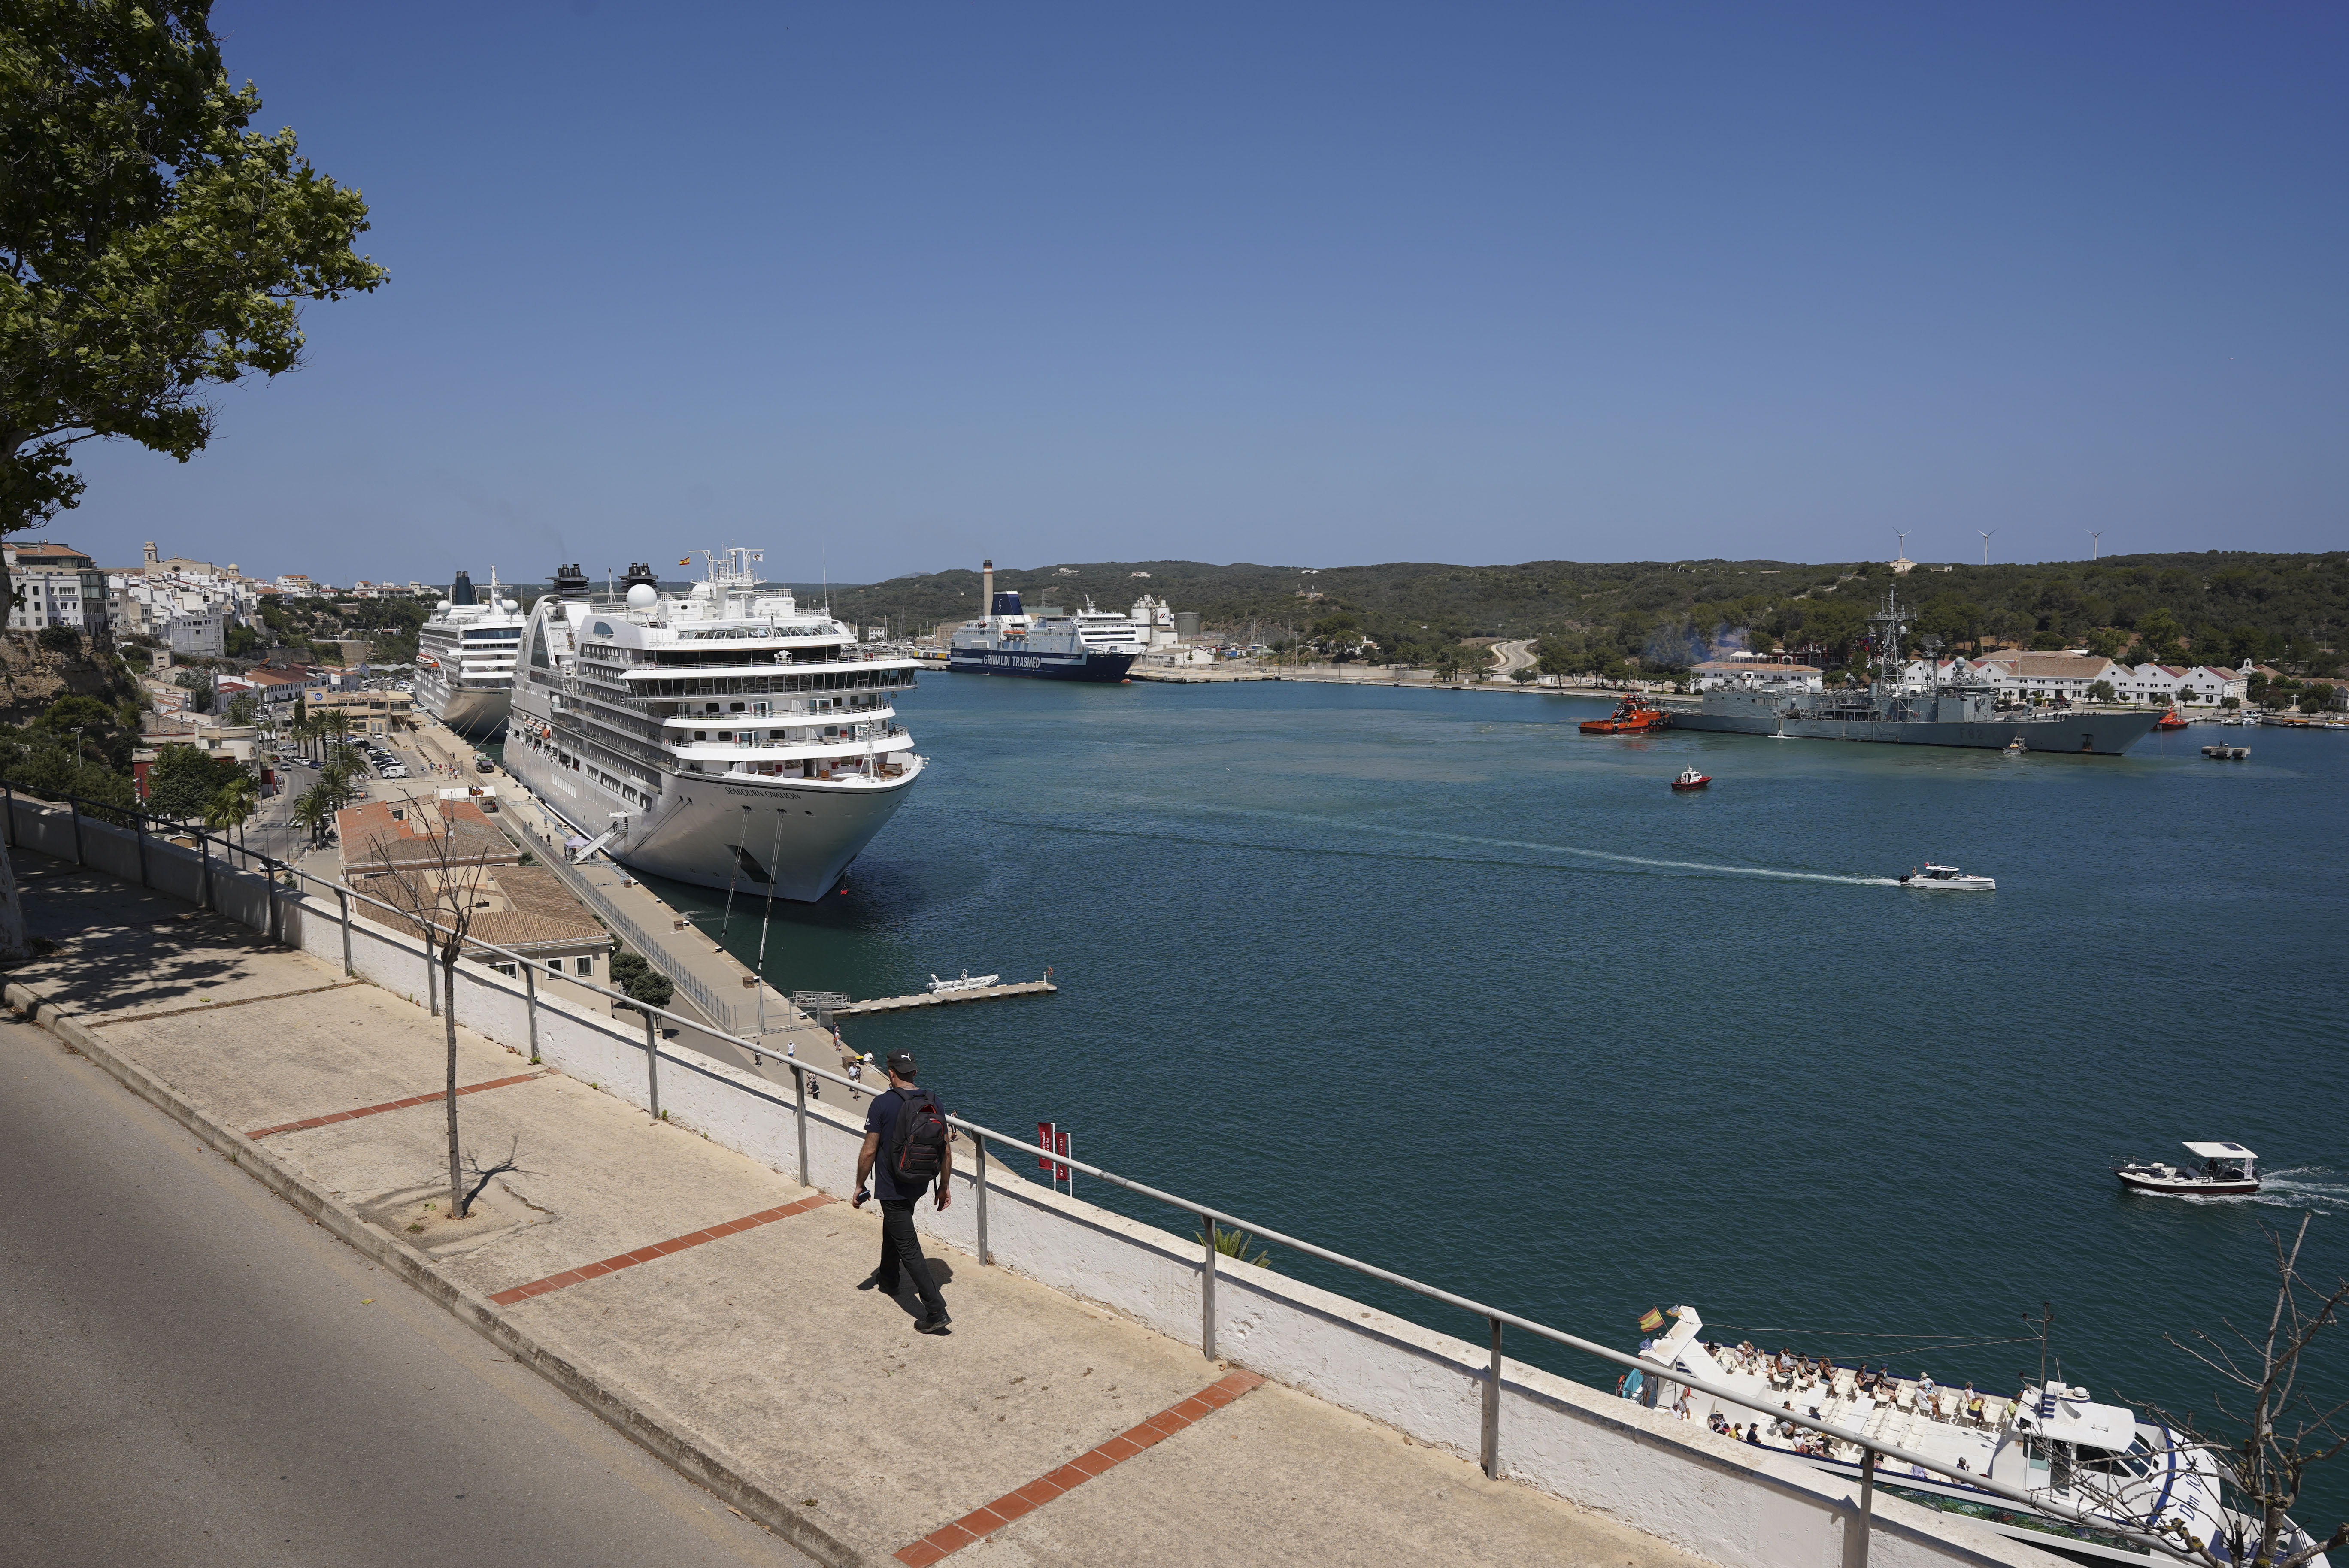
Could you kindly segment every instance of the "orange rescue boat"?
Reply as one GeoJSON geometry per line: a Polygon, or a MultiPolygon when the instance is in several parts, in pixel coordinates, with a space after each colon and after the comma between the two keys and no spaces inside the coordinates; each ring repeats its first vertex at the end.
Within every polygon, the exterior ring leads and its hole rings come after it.
{"type": "Polygon", "coordinates": [[[2174,707],[2163,715],[2154,727],[2156,731],[2171,731],[2187,728],[2189,722],[2174,707]]]}
{"type": "Polygon", "coordinates": [[[1638,734],[1660,731],[1671,727],[1671,714],[1644,696],[1626,695],[1609,717],[1581,722],[1579,728],[1585,734],[1638,734]]]}

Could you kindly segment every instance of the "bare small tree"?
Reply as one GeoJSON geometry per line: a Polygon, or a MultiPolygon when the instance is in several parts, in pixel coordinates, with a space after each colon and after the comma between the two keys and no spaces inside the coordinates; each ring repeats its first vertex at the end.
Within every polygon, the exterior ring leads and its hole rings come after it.
{"type": "Polygon", "coordinates": [[[435,801],[425,805],[409,795],[402,816],[419,830],[414,838],[396,833],[377,840],[368,856],[384,874],[371,877],[372,888],[415,924],[426,945],[429,965],[438,967],[446,1051],[445,1106],[450,1212],[463,1219],[480,1185],[468,1193],[463,1183],[459,1135],[457,1039],[453,1001],[456,966],[465,946],[486,872],[487,851],[477,847],[469,852],[459,844],[456,820],[435,801]]]}
{"type": "Polygon", "coordinates": [[[2320,1292],[2300,1274],[2297,1266],[2311,1216],[2305,1214],[2287,1246],[2282,1233],[2269,1230],[2279,1284],[2269,1323],[2255,1336],[2221,1319],[2221,1335],[2197,1331],[2189,1342],[2164,1336],[2231,1387],[2211,1396],[2217,1428],[2150,1406],[2160,1418],[2220,1460],[2243,1523],[2258,1531],[2255,1547],[2248,1531],[2227,1543],[2197,1540],[2176,1520],[2158,1526],[2192,1560],[2212,1568],[2294,1568],[2349,1543],[2349,1522],[2339,1523],[2323,1540],[2296,1532],[2289,1521],[2309,1468],[2338,1454],[2349,1439],[2342,1419],[2349,1399],[2324,1401],[2308,1395],[2301,1384],[2302,1358],[2322,1332],[2338,1326],[2342,1306],[2349,1298],[2349,1279],[2320,1292]]]}

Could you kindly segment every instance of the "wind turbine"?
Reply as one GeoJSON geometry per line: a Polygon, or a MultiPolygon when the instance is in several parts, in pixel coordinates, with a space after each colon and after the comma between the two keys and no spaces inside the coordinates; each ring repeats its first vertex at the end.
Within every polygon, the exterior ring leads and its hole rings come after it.
{"type": "Polygon", "coordinates": [[[2084,531],[2089,532],[2092,540],[2092,562],[2099,558],[2100,549],[2100,531],[2088,531],[2084,529],[2084,531]]]}
{"type": "Polygon", "coordinates": [[[1899,542],[1898,557],[1905,559],[1905,540],[1909,531],[1896,531],[1896,535],[1899,542]]]}
{"type": "Polygon", "coordinates": [[[1989,545],[1988,542],[1993,533],[1998,531],[1978,531],[1984,540],[1983,564],[1987,567],[1988,562],[1989,545]]]}

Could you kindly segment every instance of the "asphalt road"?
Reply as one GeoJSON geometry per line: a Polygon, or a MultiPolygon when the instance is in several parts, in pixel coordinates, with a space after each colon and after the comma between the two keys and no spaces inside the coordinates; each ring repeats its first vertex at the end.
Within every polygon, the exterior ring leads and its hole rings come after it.
{"type": "Polygon", "coordinates": [[[809,1561],[655,1461],[495,1347],[303,1217],[44,1030],[0,1023],[0,1556],[11,1565],[406,1564],[807,1564],[809,1561]]]}

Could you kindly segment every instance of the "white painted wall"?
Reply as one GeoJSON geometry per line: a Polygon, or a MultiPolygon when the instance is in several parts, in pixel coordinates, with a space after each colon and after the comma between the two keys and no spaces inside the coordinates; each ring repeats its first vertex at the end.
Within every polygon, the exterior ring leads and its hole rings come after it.
{"type": "MultiPolygon", "coordinates": [[[[1703,1428],[1517,1362],[1505,1362],[1500,1453],[1505,1474],[1734,1568],[1848,1568],[1857,1561],[1854,1485],[1813,1470],[1790,1457],[1717,1438],[1703,1428]]],[[[1473,1460],[1477,1452],[1485,1349],[1273,1272],[1221,1259],[1218,1267],[1216,1346],[1221,1357],[1473,1460]]],[[[1201,1254],[1194,1222],[1169,1214],[1178,1235],[1058,1193],[990,1160],[985,1206],[993,1263],[1196,1346],[1201,1332],[1201,1254]]],[[[796,1179],[799,1170],[797,1119],[789,1088],[665,1042],[658,1047],[659,1102],[669,1119],[796,1179]]],[[[648,1105],[647,1052],[636,1020],[547,996],[537,1005],[536,1045],[542,1062],[641,1108],[648,1105]]],[[[1870,1568],[2044,1568],[2054,1560],[1972,1523],[1877,1495],[1870,1568]]],[[[458,1021],[496,1042],[529,1050],[530,1016],[521,982],[471,963],[460,965],[458,1021]]],[[[808,1180],[841,1197],[851,1191],[862,1123],[833,1083],[808,1117],[808,1180]]],[[[415,941],[357,917],[348,923],[353,971],[398,995],[423,999],[426,960],[415,941]]],[[[279,894],[286,942],[333,965],[343,963],[344,926],[334,898],[279,894]]],[[[968,1183],[945,1213],[922,1205],[916,1223],[934,1240],[975,1256],[980,1204],[968,1183]]],[[[13,818],[14,841],[71,857],[70,820],[21,800],[13,818]]],[[[129,832],[86,821],[83,843],[90,863],[136,880],[136,846],[129,832]]],[[[214,867],[214,895],[242,921],[267,928],[260,880],[214,867]]],[[[200,874],[193,853],[150,842],[155,883],[192,896],[200,874]]],[[[973,1175],[971,1141],[957,1143],[958,1172],[973,1175]]]]}

